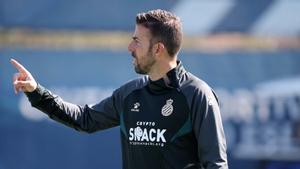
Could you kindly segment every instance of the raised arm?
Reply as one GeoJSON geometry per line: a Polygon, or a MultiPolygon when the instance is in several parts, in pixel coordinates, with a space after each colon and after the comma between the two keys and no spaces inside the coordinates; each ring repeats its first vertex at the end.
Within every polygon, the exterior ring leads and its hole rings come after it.
{"type": "Polygon", "coordinates": [[[104,129],[113,127],[119,124],[119,114],[118,114],[120,107],[116,102],[120,102],[118,98],[118,92],[114,92],[112,96],[105,99],[99,103],[95,105],[90,106],[88,105],[82,106],[74,104],[64,101],[61,97],[54,94],[36,82],[29,71],[22,65],[12,58],[11,63],[17,68],[18,72],[14,75],[13,82],[15,93],[22,91],[26,94],[32,106],[40,110],[45,113],[51,118],[57,121],[75,129],[80,131],[91,132],[104,129]]]}

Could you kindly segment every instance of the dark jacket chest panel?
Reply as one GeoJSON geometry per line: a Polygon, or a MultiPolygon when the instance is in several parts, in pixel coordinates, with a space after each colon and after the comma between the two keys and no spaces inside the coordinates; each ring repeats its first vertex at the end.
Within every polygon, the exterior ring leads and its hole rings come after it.
{"type": "Polygon", "coordinates": [[[159,94],[155,94],[150,92],[146,88],[142,88],[133,92],[125,99],[124,104],[123,121],[124,119],[125,128],[129,141],[142,142],[151,142],[155,143],[159,142],[165,144],[171,141],[172,137],[178,132],[187,121],[189,117],[189,109],[185,98],[183,94],[174,89],[168,90],[168,93],[159,94]]]}

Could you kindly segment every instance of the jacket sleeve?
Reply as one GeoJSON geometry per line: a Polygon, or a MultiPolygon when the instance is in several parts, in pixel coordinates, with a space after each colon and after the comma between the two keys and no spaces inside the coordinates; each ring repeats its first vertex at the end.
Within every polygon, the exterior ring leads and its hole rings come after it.
{"type": "Polygon", "coordinates": [[[94,105],[89,105],[81,106],[70,103],[63,100],[58,96],[53,94],[42,86],[38,84],[36,91],[25,93],[30,101],[32,106],[40,110],[48,115],[52,119],[80,131],[83,131],[91,133],[92,132],[109,128],[119,125],[119,114],[120,106],[119,93],[117,89],[112,95],[99,103],[94,105]]]}
{"type": "Polygon", "coordinates": [[[228,169],[227,157],[226,148],[226,143],[221,117],[219,105],[217,97],[215,94],[207,84],[202,84],[200,89],[197,90],[194,94],[193,104],[192,109],[192,118],[193,130],[195,134],[197,140],[198,146],[198,155],[202,166],[206,169],[228,169]]]}

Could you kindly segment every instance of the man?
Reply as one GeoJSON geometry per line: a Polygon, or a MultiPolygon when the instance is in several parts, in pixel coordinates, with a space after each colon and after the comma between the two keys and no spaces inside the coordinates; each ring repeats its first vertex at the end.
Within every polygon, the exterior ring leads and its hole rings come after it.
{"type": "Polygon", "coordinates": [[[136,72],[147,76],[131,81],[115,90],[111,96],[92,106],[87,105],[81,106],[65,102],[60,97],[53,94],[36,82],[30,73],[19,63],[12,59],[12,63],[20,72],[14,76],[14,83],[15,92],[24,91],[32,105],[47,114],[51,118],[78,130],[90,133],[120,125],[122,147],[123,169],[179,169],[188,168],[227,169],[226,143],[217,98],[209,86],[204,82],[185,70],[181,62],[176,59],[181,46],[182,36],[181,22],[178,17],[171,13],[163,10],[153,10],[146,13],[137,14],[135,31],[128,49],[133,57],[133,64],[136,72]]]}

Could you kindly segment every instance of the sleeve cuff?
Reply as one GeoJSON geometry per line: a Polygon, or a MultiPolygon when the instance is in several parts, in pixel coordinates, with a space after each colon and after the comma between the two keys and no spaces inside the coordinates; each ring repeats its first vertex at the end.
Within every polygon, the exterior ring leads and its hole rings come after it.
{"type": "Polygon", "coordinates": [[[45,88],[39,84],[37,84],[37,88],[34,91],[30,92],[24,92],[25,94],[28,98],[32,105],[33,105],[39,102],[41,99],[45,90],[45,88]]]}

